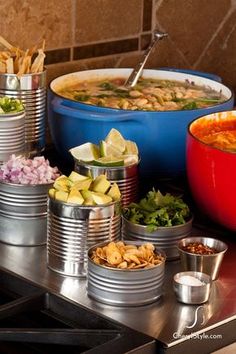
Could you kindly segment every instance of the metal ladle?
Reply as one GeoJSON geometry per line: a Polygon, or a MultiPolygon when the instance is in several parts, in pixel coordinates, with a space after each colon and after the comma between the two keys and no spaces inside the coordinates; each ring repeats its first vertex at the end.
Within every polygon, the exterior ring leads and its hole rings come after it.
{"type": "Polygon", "coordinates": [[[124,85],[127,89],[128,88],[135,86],[141,74],[145,64],[154,46],[158,41],[159,40],[163,39],[163,38],[168,36],[168,33],[164,33],[157,30],[154,33],[154,37],[146,51],[145,52],[142,61],[136,65],[132,72],[126,81],[124,85]]]}

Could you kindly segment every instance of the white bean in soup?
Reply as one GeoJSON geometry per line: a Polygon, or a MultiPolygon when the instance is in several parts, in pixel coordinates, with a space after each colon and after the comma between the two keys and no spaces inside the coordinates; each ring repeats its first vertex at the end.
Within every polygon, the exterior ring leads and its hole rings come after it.
{"type": "Polygon", "coordinates": [[[117,78],[81,81],[66,86],[59,90],[58,94],[66,98],[92,105],[118,109],[131,110],[156,111],[185,110],[189,110],[209,107],[223,102],[227,100],[220,90],[219,92],[210,87],[197,85],[192,81],[186,80],[184,82],[173,80],[168,80],[149,78],[141,78],[133,88],[128,89],[124,88],[125,78],[117,77],[117,78]]]}

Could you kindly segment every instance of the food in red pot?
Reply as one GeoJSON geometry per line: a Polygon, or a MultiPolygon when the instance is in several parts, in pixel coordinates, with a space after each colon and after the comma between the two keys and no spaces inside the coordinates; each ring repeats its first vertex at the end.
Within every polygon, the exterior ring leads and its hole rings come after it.
{"type": "Polygon", "coordinates": [[[186,154],[187,162],[187,175],[191,193],[199,208],[213,220],[231,230],[236,231],[235,203],[236,199],[236,111],[226,111],[212,114],[195,119],[188,127],[186,154]]]}

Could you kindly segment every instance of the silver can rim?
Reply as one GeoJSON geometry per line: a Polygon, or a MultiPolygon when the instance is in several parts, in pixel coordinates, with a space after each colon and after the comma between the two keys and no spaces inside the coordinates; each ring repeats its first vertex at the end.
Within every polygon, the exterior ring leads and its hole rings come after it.
{"type": "MultiPolygon", "coordinates": [[[[188,220],[183,224],[171,226],[158,226],[156,230],[152,232],[158,232],[158,230],[174,230],[182,228],[187,225],[192,224],[193,220],[194,217],[192,213],[190,215],[190,219],[188,220]]],[[[135,223],[133,223],[129,220],[122,214],[122,218],[126,223],[132,227],[133,226],[138,227],[142,230],[147,230],[148,226],[146,225],[139,224],[135,223]]]]}
{"type": "Polygon", "coordinates": [[[177,247],[179,252],[183,253],[181,254],[186,254],[191,256],[202,257],[206,258],[215,257],[220,254],[224,254],[228,249],[228,245],[224,242],[218,239],[212,237],[198,236],[190,236],[192,237],[187,237],[180,240],[177,247]],[[212,254],[201,254],[193,253],[186,251],[181,248],[182,243],[187,241],[188,239],[190,244],[190,242],[198,241],[198,243],[200,239],[207,239],[212,241],[219,242],[222,244],[223,248],[223,250],[217,252],[212,254]]]}
{"type": "MultiPolygon", "coordinates": [[[[119,272],[120,274],[125,273],[132,273],[145,272],[150,271],[157,268],[158,267],[165,265],[166,259],[167,257],[165,252],[160,248],[155,247],[155,251],[159,253],[163,258],[163,261],[155,266],[150,268],[138,269],[131,269],[133,270],[127,269],[121,269],[103,266],[96,263],[92,261],[90,256],[93,250],[97,249],[96,248],[105,246],[110,242],[105,242],[97,243],[97,244],[91,247],[87,250],[87,254],[88,262],[92,264],[92,265],[101,269],[111,270],[112,271],[119,272]]],[[[125,244],[134,245],[138,246],[141,245],[148,243],[146,242],[124,241],[125,244]]]]}
{"type": "Polygon", "coordinates": [[[80,166],[87,167],[89,169],[95,168],[99,170],[99,169],[104,170],[104,169],[119,170],[127,169],[129,168],[140,164],[141,159],[140,156],[137,162],[134,162],[127,165],[117,166],[109,166],[103,165],[105,166],[94,165],[90,163],[88,163],[84,161],[79,160],[73,157],[74,160],[77,165],[82,165],[80,166]]]}
{"type": "Polygon", "coordinates": [[[104,204],[90,205],[82,205],[74,203],[70,203],[55,199],[53,197],[49,196],[47,197],[54,203],[60,205],[64,205],[69,207],[80,208],[85,209],[83,210],[89,209],[87,210],[98,208],[105,207],[109,207],[114,205],[119,204],[121,203],[121,199],[104,204]]]}
{"type": "Polygon", "coordinates": [[[16,183],[0,181],[0,187],[1,185],[1,184],[5,186],[17,187],[26,188],[38,187],[42,186],[43,188],[43,186],[47,187],[53,185],[54,181],[53,182],[34,184],[26,184],[16,183]]]}

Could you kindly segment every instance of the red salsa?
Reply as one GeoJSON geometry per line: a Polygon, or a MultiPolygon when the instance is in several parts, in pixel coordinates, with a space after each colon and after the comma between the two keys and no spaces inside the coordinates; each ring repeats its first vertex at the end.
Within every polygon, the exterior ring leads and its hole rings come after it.
{"type": "Polygon", "coordinates": [[[215,118],[209,119],[203,117],[199,121],[192,125],[191,129],[191,133],[203,142],[213,147],[226,151],[236,152],[236,116],[232,115],[224,119],[220,116],[215,118]]]}
{"type": "Polygon", "coordinates": [[[190,243],[187,245],[182,247],[182,250],[186,251],[186,252],[203,255],[208,255],[217,253],[217,250],[208,246],[203,244],[204,243],[196,242],[192,242],[194,243],[190,243]]]}

